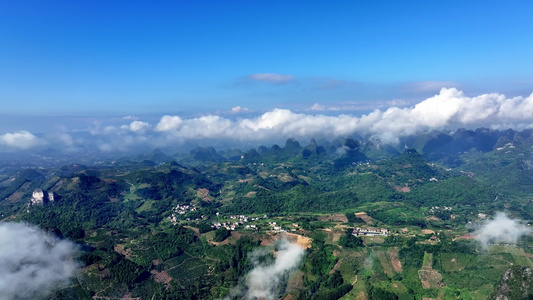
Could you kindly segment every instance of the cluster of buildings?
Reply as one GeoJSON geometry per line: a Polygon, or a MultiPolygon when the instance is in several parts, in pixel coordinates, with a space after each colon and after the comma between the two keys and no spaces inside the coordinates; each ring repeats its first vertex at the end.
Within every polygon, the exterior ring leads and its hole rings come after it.
{"type": "Polygon", "coordinates": [[[430,208],[428,212],[433,214],[434,213],[440,211],[451,211],[452,209],[452,207],[446,206],[440,207],[438,206],[434,206],[430,208]]]}
{"type": "MultiPolygon", "coordinates": [[[[187,213],[187,212],[196,211],[197,209],[198,208],[194,205],[184,205],[178,204],[174,209],[174,211],[175,213],[172,213],[170,217],[167,218],[174,224],[176,224],[178,220],[178,216],[175,214],[177,213],[179,215],[183,215],[187,213]]],[[[190,221],[190,217],[185,220],[190,221]]],[[[201,215],[202,219],[204,218],[203,214],[202,216],[201,215]]],[[[201,219],[197,219],[195,220],[199,220],[201,219]]]]}
{"type": "Polygon", "coordinates": [[[182,205],[178,204],[175,208],[174,211],[181,215],[182,215],[190,211],[196,211],[197,209],[198,208],[194,205],[182,205]]]}
{"type": "MultiPolygon", "coordinates": [[[[230,215],[229,218],[232,219],[240,219],[238,220],[242,223],[250,221],[254,221],[262,219],[260,218],[262,217],[249,217],[245,215],[230,215]]],[[[267,218],[267,215],[264,215],[262,218],[267,218]]],[[[217,216],[219,215],[217,212],[217,216]]]]}
{"type": "MultiPolygon", "coordinates": [[[[516,148],[513,143],[509,143],[505,144],[503,147],[499,147],[495,149],[499,151],[500,151],[507,148],[511,149],[516,148]]],[[[508,153],[507,151],[506,153],[508,153]]]]}
{"type": "Polygon", "coordinates": [[[278,232],[285,232],[286,230],[284,229],[275,222],[269,222],[269,226],[271,227],[273,231],[278,232]]]}
{"type": "Polygon", "coordinates": [[[224,223],[217,222],[219,223],[215,223],[211,226],[214,226],[212,227],[218,229],[222,227],[226,228],[228,230],[234,230],[241,225],[243,224],[239,222],[222,222],[224,223]]]}
{"type": "MultiPolygon", "coordinates": [[[[261,219],[262,218],[266,218],[269,216],[265,215],[262,217],[251,217],[244,215],[230,215],[229,218],[233,220],[237,220],[238,221],[230,222],[224,222],[222,223],[218,222],[213,224],[214,228],[218,229],[222,227],[226,228],[228,230],[236,230],[237,227],[241,226],[250,221],[256,221],[261,219]]],[[[257,225],[253,224],[248,224],[244,227],[247,229],[258,230],[259,228],[257,225]]],[[[216,215],[219,216],[219,214],[217,211],[216,215]]]]}
{"type": "Polygon", "coordinates": [[[389,230],[385,228],[362,228],[358,227],[354,229],[353,228],[352,235],[357,236],[388,236],[389,234],[389,230]]]}

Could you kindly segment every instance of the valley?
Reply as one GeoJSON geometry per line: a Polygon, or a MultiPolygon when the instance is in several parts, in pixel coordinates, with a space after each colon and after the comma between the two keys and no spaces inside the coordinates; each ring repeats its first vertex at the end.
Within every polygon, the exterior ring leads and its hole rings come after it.
{"type": "Polygon", "coordinates": [[[491,299],[506,290],[496,288],[505,273],[514,265],[533,269],[533,237],[529,228],[533,218],[532,200],[533,184],[533,131],[514,132],[479,129],[474,131],[432,132],[404,138],[400,144],[392,146],[356,137],[310,143],[303,147],[294,139],[287,140],[284,146],[259,147],[249,150],[218,151],[199,147],[188,153],[169,155],[158,149],[150,154],[84,164],[74,162],[40,165],[38,160],[23,164],[16,161],[3,161],[0,165],[0,221],[5,222],[28,222],[59,238],[74,241],[79,247],[79,269],[66,286],[59,286],[43,299],[230,299],[251,298],[252,292],[263,291],[268,299],[491,299]],[[276,273],[270,285],[259,288],[249,284],[254,272],[273,266],[285,253],[294,257],[295,266],[276,273]],[[512,239],[501,238],[500,228],[519,231],[512,239]],[[511,227],[490,227],[499,217],[498,212],[511,227]]]}

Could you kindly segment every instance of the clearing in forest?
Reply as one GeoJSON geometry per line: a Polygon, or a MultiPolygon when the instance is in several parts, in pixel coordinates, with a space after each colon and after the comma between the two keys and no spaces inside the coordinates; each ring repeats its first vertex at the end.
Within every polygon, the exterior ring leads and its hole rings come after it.
{"type": "Polygon", "coordinates": [[[362,219],[364,221],[368,224],[373,224],[372,219],[370,216],[368,216],[366,212],[357,212],[359,213],[354,213],[355,216],[362,219]]]}
{"type": "Polygon", "coordinates": [[[323,221],[328,222],[326,221],[338,222],[347,223],[348,221],[348,220],[345,214],[331,214],[327,215],[323,215],[316,217],[321,221],[323,221]]]}
{"type": "Polygon", "coordinates": [[[424,289],[435,288],[441,288],[447,286],[442,281],[442,275],[436,270],[432,269],[433,254],[425,252],[424,257],[422,269],[418,271],[419,277],[421,281],[422,286],[424,289]]]}
{"type": "Polygon", "coordinates": [[[390,248],[387,252],[388,255],[390,259],[391,264],[393,268],[396,273],[400,273],[402,272],[402,268],[401,263],[398,258],[398,248],[396,247],[392,248],[390,248]]]}
{"type": "Polygon", "coordinates": [[[312,239],[308,237],[292,233],[285,233],[285,234],[290,241],[295,242],[303,249],[307,249],[311,247],[312,241],[312,239]]]}

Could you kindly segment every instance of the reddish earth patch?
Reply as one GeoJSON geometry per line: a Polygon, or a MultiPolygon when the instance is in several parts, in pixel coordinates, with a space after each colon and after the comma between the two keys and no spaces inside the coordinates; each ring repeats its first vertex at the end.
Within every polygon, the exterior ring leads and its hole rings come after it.
{"type": "Polygon", "coordinates": [[[423,289],[429,289],[431,286],[428,281],[422,280],[421,281],[421,282],[423,289]]]}
{"type": "Polygon", "coordinates": [[[357,298],[355,299],[362,300],[367,300],[367,297],[365,292],[363,291],[361,291],[357,296],[357,298]]]}
{"type": "Polygon", "coordinates": [[[151,270],[150,272],[153,276],[154,280],[159,283],[164,283],[168,284],[172,279],[172,277],[164,270],[160,272],[159,272],[155,270],[151,270]]]}
{"type": "Polygon", "coordinates": [[[132,250],[130,249],[124,249],[125,244],[118,244],[114,246],[114,250],[119,253],[123,255],[128,259],[130,258],[132,250]]]}
{"type": "Polygon", "coordinates": [[[389,252],[388,254],[390,259],[391,265],[392,263],[393,268],[396,273],[400,273],[402,272],[402,268],[401,263],[398,258],[397,254],[398,254],[396,247],[394,250],[389,252]]]}
{"type": "Polygon", "coordinates": [[[261,246],[267,246],[273,244],[275,239],[273,237],[270,233],[266,233],[266,234],[260,237],[261,242],[261,246]]]}
{"type": "Polygon", "coordinates": [[[397,191],[406,193],[410,192],[410,187],[406,186],[402,187],[398,186],[395,186],[395,188],[397,191]]]}
{"type": "Polygon", "coordinates": [[[451,240],[454,241],[460,239],[467,239],[467,240],[471,239],[475,239],[475,236],[471,235],[462,235],[464,236],[459,236],[451,240]]]}

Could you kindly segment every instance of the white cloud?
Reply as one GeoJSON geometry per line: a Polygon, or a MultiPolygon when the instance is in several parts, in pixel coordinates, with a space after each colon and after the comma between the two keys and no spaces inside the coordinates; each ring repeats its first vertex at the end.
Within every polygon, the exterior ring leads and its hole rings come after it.
{"type": "Polygon", "coordinates": [[[146,130],[151,127],[149,123],[141,121],[133,121],[127,127],[128,129],[134,132],[142,131],[146,130]]]}
{"type": "Polygon", "coordinates": [[[45,142],[41,140],[28,131],[19,131],[14,133],[7,133],[0,136],[0,145],[8,148],[17,149],[28,149],[39,145],[45,142]]]}
{"type": "Polygon", "coordinates": [[[327,107],[324,105],[322,105],[318,103],[314,103],[310,109],[310,110],[315,111],[322,111],[327,110],[327,107]]]}
{"type": "MultiPolygon", "coordinates": [[[[316,113],[320,110],[332,111],[337,108],[347,108],[338,106],[329,107],[319,104],[314,104],[312,113],[302,113],[277,108],[255,117],[237,118],[232,119],[217,115],[207,115],[195,118],[183,118],[179,116],[164,115],[155,126],[141,120],[118,126],[99,126],[91,130],[93,146],[107,151],[120,150],[126,151],[136,146],[162,147],[176,145],[191,140],[209,139],[213,140],[259,142],[285,139],[290,137],[299,138],[322,137],[331,138],[349,135],[353,133],[368,134],[384,142],[396,142],[400,137],[426,130],[454,129],[460,127],[474,128],[481,127],[488,127],[501,129],[512,128],[519,130],[533,127],[533,94],[527,97],[506,98],[503,94],[486,94],[470,97],[455,88],[443,88],[438,94],[410,107],[405,107],[401,101],[393,102],[398,105],[382,109],[375,109],[371,112],[361,116],[355,116],[350,114],[328,115],[316,113]]],[[[0,135],[0,152],[3,148],[14,149],[26,149],[39,145],[44,142],[27,131],[0,135]]],[[[90,144],[89,137],[82,140],[66,137],[49,142],[59,142],[73,149],[87,144],[80,145],[81,142],[90,144]]],[[[244,111],[244,108],[236,107],[232,111],[244,111]]],[[[386,101],[379,104],[386,105],[386,101]]]]}
{"type": "Polygon", "coordinates": [[[485,250],[490,243],[497,243],[516,244],[521,237],[527,234],[531,233],[531,229],[526,226],[516,219],[511,219],[505,214],[501,212],[498,212],[494,219],[486,221],[480,229],[475,232],[475,238],[485,250]]]}
{"type": "Polygon", "coordinates": [[[37,299],[49,293],[51,289],[65,285],[74,274],[78,266],[73,259],[77,249],[74,243],[64,240],[60,240],[44,232],[36,227],[21,223],[0,223],[0,267],[0,299],[37,299]]]}
{"type": "Polygon", "coordinates": [[[159,123],[157,124],[156,129],[158,131],[166,131],[179,128],[182,123],[182,119],[178,116],[172,116],[166,115],[161,118],[161,119],[159,123]]]}
{"type": "Polygon", "coordinates": [[[272,252],[272,249],[259,248],[255,250],[250,254],[250,258],[254,267],[245,277],[244,285],[238,286],[231,291],[231,295],[224,299],[269,299],[267,300],[279,299],[284,282],[291,271],[297,269],[304,255],[304,250],[298,244],[292,243],[285,239],[277,240],[277,252],[275,252],[275,260],[270,264],[265,264],[260,262],[263,257],[272,252]]]}
{"type": "Polygon", "coordinates": [[[255,74],[252,74],[248,76],[252,80],[268,82],[273,83],[286,83],[294,80],[296,78],[292,75],[286,75],[271,73],[259,73],[255,74]]]}
{"type": "Polygon", "coordinates": [[[249,112],[249,109],[245,107],[238,106],[231,108],[231,113],[236,113],[249,112]]]}

